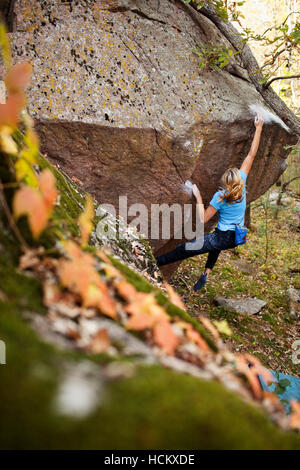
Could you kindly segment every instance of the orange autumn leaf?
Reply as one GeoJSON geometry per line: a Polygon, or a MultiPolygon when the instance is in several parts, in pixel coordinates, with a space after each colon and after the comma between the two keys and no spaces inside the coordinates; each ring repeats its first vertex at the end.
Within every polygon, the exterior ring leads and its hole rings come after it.
{"type": "Polygon", "coordinates": [[[141,313],[135,313],[135,314],[131,316],[126,325],[127,328],[133,330],[143,330],[147,328],[151,328],[154,324],[155,323],[155,319],[150,315],[149,314],[140,312],[141,313]]]}
{"type": "Polygon", "coordinates": [[[50,170],[44,169],[38,178],[39,182],[39,189],[37,189],[27,186],[21,188],[15,192],[13,202],[13,212],[15,217],[18,218],[22,215],[27,215],[31,230],[34,237],[38,237],[46,226],[52,211],[55,200],[57,195],[55,187],[55,179],[50,170]]]}
{"type": "MultiPolygon", "coordinates": [[[[125,308],[128,314],[139,316],[137,315],[145,314],[152,318],[154,322],[161,319],[168,318],[168,316],[162,307],[157,304],[155,297],[153,293],[148,293],[150,294],[140,292],[136,292],[135,296],[134,296],[130,302],[125,308]]],[[[152,319],[148,321],[152,324],[152,319]]]]}
{"type": "Polygon", "coordinates": [[[0,105],[0,127],[4,126],[8,126],[14,128],[15,128],[18,122],[18,118],[20,111],[25,104],[25,96],[20,94],[13,95],[9,95],[7,98],[6,103],[0,105]]]}
{"type": "Polygon", "coordinates": [[[137,292],[134,286],[128,282],[124,280],[120,280],[122,281],[114,281],[114,285],[120,295],[121,296],[127,300],[133,299],[137,292]]]}
{"type": "Polygon", "coordinates": [[[83,307],[95,307],[99,309],[102,313],[112,318],[116,318],[116,309],[114,300],[110,296],[106,285],[103,282],[102,285],[98,282],[98,286],[90,284],[86,292],[84,292],[82,296],[83,300],[83,307]]]}
{"type": "Polygon", "coordinates": [[[216,328],[208,318],[203,316],[204,315],[199,315],[199,319],[203,325],[212,335],[214,339],[219,340],[220,338],[220,336],[218,331],[216,328]]]}
{"type": "Polygon", "coordinates": [[[16,218],[18,218],[23,215],[27,215],[30,228],[34,237],[38,237],[47,224],[48,218],[47,211],[46,213],[44,202],[39,192],[33,188],[26,186],[16,191],[14,195],[13,204],[13,213],[16,218]]]}
{"type": "Polygon", "coordinates": [[[191,326],[191,327],[187,329],[187,337],[199,346],[200,346],[202,350],[206,352],[210,352],[210,349],[206,342],[201,336],[199,332],[197,331],[191,326]]]}
{"type": "Polygon", "coordinates": [[[99,287],[94,284],[88,284],[88,285],[85,291],[81,290],[82,297],[83,301],[83,306],[87,308],[90,307],[97,307],[98,303],[100,302],[103,295],[99,288],[99,287]]]}
{"type": "Polygon", "coordinates": [[[179,294],[175,292],[174,288],[168,283],[165,280],[164,284],[163,284],[167,291],[170,301],[175,305],[184,310],[186,310],[186,307],[183,302],[179,294]]]}
{"type": "Polygon", "coordinates": [[[290,419],[290,425],[293,429],[297,429],[300,430],[300,403],[299,401],[291,400],[290,403],[292,414],[291,412],[290,419]]]}
{"type": "Polygon", "coordinates": [[[47,281],[43,283],[43,300],[44,304],[48,307],[54,305],[61,300],[62,296],[61,290],[57,284],[51,283],[47,281]]]}
{"type": "Polygon", "coordinates": [[[186,334],[188,338],[199,346],[206,352],[210,352],[210,349],[206,342],[201,336],[199,332],[195,330],[191,324],[187,322],[181,321],[180,321],[175,324],[181,328],[186,331],[186,334]]]}
{"type": "Polygon", "coordinates": [[[154,326],[153,331],[154,342],[164,349],[167,354],[174,354],[175,349],[178,345],[178,339],[171,326],[168,320],[164,319],[157,322],[154,326]]]}
{"type": "Polygon", "coordinates": [[[98,257],[107,264],[113,265],[112,264],[112,263],[108,256],[104,252],[103,250],[98,249],[96,253],[97,257],[98,257]]]}
{"type": "Polygon", "coordinates": [[[76,293],[80,294],[82,298],[84,297],[87,292],[91,283],[97,285],[99,280],[99,276],[93,265],[94,261],[93,257],[89,254],[83,253],[81,257],[76,259],[68,260],[60,260],[58,267],[58,272],[62,285],[71,289],[76,293]]]}
{"type": "Polygon", "coordinates": [[[109,264],[109,265],[106,264],[102,266],[104,271],[107,278],[113,278],[120,277],[121,275],[120,271],[109,264]]]}
{"type": "Polygon", "coordinates": [[[284,410],[284,406],[283,405],[280,401],[279,397],[274,393],[266,390],[263,390],[263,399],[268,401],[268,402],[272,404],[272,406],[278,411],[280,411],[284,410]]]}
{"type": "Polygon", "coordinates": [[[22,92],[30,82],[32,71],[32,64],[25,62],[16,64],[10,68],[5,77],[5,84],[9,93],[14,94],[22,92]]]}
{"type": "Polygon", "coordinates": [[[262,365],[259,359],[252,355],[248,353],[245,353],[244,356],[247,361],[252,364],[251,370],[252,368],[253,373],[260,374],[263,378],[267,385],[274,383],[275,379],[272,373],[262,365]]]}
{"type": "Polygon", "coordinates": [[[92,230],[93,226],[92,219],[93,221],[94,213],[94,206],[93,201],[90,195],[88,194],[86,198],[86,201],[84,210],[80,215],[78,220],[80,228],[81,234],[81,242],[82,244],[86,244],[88,242],[89,236],[92,230]]]}
{"type": "Polygon", "coordinates": [[[116,318],[116,309],[114,300],[110,296],[107,286],[101,279],[97,271],[94,266],[96,260],[88,253],[84,253],[76,243],[70,241],[65,244],[66,251],[72,259],[70,260],[61,259],[58,265],[58,274],[62,285],[68,288],[72,291],[80,296],[84,307],[95,307],[104,314],[112,318],[116,318]]]}
{"type": "Polygon", "coordinates": [[[111,346],[111,342],[108,333],[107,329],[104,328],[99,330],[98,331],[93,337],[92,342],[89,349],[95,354],[100,354],[105,352],[111,346]]]}
{"type": "Polygon", "coordinates": [[[130,302],[125,308],[126,312],[132,315],[127,324],[128,329],[135,329],[140,330],[152,327],[158,320],[163,319],[168,317],[164,310],[156,303],[156,299],[152,293],[149,294],[140,292],[135,292],[134,296],[132,297],[130,302]]]}
{"type": "Polygon", "coordinates": [[[41,174],[39,178],[39,188],[41,192],[47,212],[50,215],[55,202],[57,198],[58,193],[56,189],[56,181],[54,176],[50,169],[44,169],[41,174]]]}
{"type": "Polygon", "coordinates": [[[68,241],[64,242],[64,248],[66,252],[70,257],[70,258],[75,259],[80,258],[82,254],[82,251],[79,245],[73,241],[71,240],[66,240],[68,241]]]}
{"type": "Polygon", "coordinates": [[[241,354],[240,354],[236,356],[236,366],[237,370],[247,378],[252,390],[254,397],[260,400],[263,396],[263,392],[262,389],[257,373],[250,368],[249,368],[247,359],[241,354]]]}

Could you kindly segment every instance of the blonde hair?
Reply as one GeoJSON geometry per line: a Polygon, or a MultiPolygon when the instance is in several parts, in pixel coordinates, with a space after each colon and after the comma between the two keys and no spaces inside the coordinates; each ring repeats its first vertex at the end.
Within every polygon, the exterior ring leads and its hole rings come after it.
{"type": "Polygon", "coordinates": [[[225,201],[230,203],[233,202],[241,202],[242,198],[244,183],[239,172],[238,168],[230,168],[225,171],[221,179],[221,183],[224,193],[220,197],[219,201],[225,201]]]}

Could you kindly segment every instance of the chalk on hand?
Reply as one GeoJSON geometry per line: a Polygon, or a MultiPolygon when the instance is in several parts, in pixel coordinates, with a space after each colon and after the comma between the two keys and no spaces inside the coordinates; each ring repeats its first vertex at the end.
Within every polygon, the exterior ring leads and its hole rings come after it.
{"type": "Polygon", "coordinates": [[[190,180],[186,180],[184,184],[181,186],[183,186],[183,190],[190,196],[192,196],[193,192],[192,187],[193,189],[193,184],[190,180]]]}
{"type": "Polygon", "coordinates": [[[255,116],[255,123],[259,114],[263,117],[265,124],[268,124],[272,122],[275,122],[288,132],[290,132],[290,130],[284,123],[280,118],[267,109],[260,105],[253,104],[249,106],[249,107],[251,114],[255,116]]]}

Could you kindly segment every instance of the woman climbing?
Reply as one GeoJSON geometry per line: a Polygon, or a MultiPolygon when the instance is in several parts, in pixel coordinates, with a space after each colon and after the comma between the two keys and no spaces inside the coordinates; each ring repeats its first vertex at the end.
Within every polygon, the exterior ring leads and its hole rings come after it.
{"type": "Polygon", "coordinates": [[[221,181],[223,189],[215,193],[207,209],[203,211],[203,204],[201,195],[197,186],[193,184],[193,193],[197,201],[197,206],[200,211],[200,219],[204,224],[214,216],[218,210],[219,218],[217,228],[211,233],[204,235],[199,245],[199,239],[180,244],[173,250],[156,258],[158,267],[177,261],[208,252],[208,256],[204,271],[194,287],[194,292],[200,289],[205,285],[208,276],[212,270],[217,260],[221,250],[233,248],[237,245],[235,239],[235,233],[236,225],[244,225],[244,218],[246,206],[246,194],[245,183],[258,149],[263,125],[264,121],[261,115],[257,115],[254,122],[256,129],[249,153],[243,162],[240,169],[236,168],[231,168],[225,171],[222,177],[221,181]]]}

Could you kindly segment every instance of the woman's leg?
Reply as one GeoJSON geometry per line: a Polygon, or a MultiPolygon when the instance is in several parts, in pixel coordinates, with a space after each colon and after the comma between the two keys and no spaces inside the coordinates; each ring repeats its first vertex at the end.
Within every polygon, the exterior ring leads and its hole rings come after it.
{"type": "Polygon", "coordinates": [[[183,243],[179,245],[173,250],[156,258],[157,264],[159,266],[161,266],[185,259],[214,250],[215,232],[204,235],[203,239],[196,239],[191,242],[183,243]],[[194,245],[195,249],[192,249],[194,245]]]}
{"type": "Polygon", "coordinates": [[[221,250],[213,250],[209,252],[207,260],[205,267],[205,272],[210,273],[215,265],[221,250]]]}
{"type": "Polygon", "coordinates": [[[217,260],[221,250],[211,250],[209,252],[207,260],[204,271],[196,283],[193,288],[194,291],[197,291],[201,289],[206,283],[208,275],[209,275],[213,268],[217,260]]]}
{"type": "Polygon", "coordinates": [[[175,249],[169,252],[159,256],[156,258],[157,266],[159,267],[174,262],[188,258],[187,253],[185,247],[185,243],[181,243],[183,244],[178,245],[175,249]]]}
{"type": "Polygon", "coordinates": [[[236,245],[234,240],[235,236],[233,231],[220,232],[216,231],[218,235],[214,243],[216,248],[210,251],[208,256],[204,271],[196,283],[193,288],[194,291],[198,291],[206,284],[208,276],[214,267],[220,253],[222,249],[226,249],[231,248],[236,245]]]}

